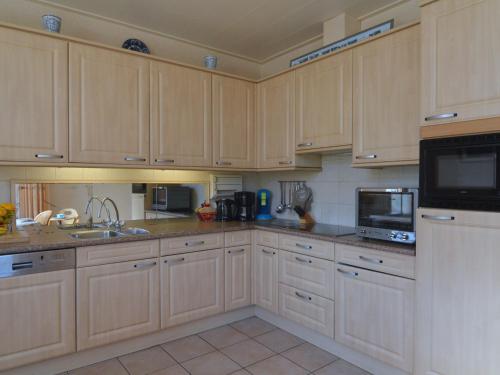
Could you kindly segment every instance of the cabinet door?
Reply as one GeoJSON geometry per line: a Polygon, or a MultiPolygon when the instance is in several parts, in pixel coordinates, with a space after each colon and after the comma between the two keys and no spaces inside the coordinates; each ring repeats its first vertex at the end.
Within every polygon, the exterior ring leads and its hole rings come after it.
{"type": "Polygon", "coordinates": [[[296,70],[296,107],[296,147],[297,151],[312,149],[350,149],[352,142],[352,51],[346,51],[300,68],[296,70]]]}
{"type": "Polygon", "coordinates": [[[213,94],[213,157],[214,165],[218,167],[241,168],[255,168],[256,164],[255,151],[255,84],[246,81],[215,75],[212,76],[213,94]]]}
{"type": "Polygon", "coordinates": [[[258,111],[258,140],[257,144],[259,161],[259,168],[270,168],[289,167],[294,165],[295,159],[295,150],[294,99],[295,91],[294,72],[290,72],[258,84],[258,111]]]}
{"type": "Polygon", "coordinates": [[[135,261],[81,268],[77,269],[77,349],[81,350],[114,342],[154,331],[160,329],[159,320],[159,267],[157,258],[147,260],[135,261]]]}
{"type": "Polygon", "coordinates": [[[101,48],[70,43],[69,59],[70,129],[70,162],[113,164],[128,164],[147,165],[149,154],[149,64],[148,60],[130,54],[117,52],[101,48]]]}
{"type": "Polygon", "coordinates": [[[0,160],[8,161],[68,162],[68,83],[67,42],[33,34],[0,27],[0,110],[1,114],[0,129],[0,160]]]}
{"type": "Polygon", "coordinates": [[[232,247],[225,250],[225,311],[227,311],[247,306],[251,304],[251,245],[244,245],[246,246],[232,247]]]}
{"type": "Polygon", "coordinates": [[[335,284],[335,340],[349,347],[411,373],[413,363],[414,313],[414,281],[363,269],[339,265],[337,268],[335,284]]]}
{"type": "Polygon", "coordinates": [[[223,249],[218,249],[185,254],[162,257],[161,280],[161,327],[165,328],[220,313],[224,311],[224,253],[223,249]]]}
{"type": "Polygon", "coordinates": [[[211,77],[209,73],[176,65],[157,62],[151,62],[151,165],[191,166],[206,167],[211,166],[212,148],[211,87],[211,77]]]}
{"type": "Polygon", "coordinates": [[[277,250],[261,246],[256,246],[254,256],[254,280],[253,291],[255,304],[263,308],[273,312],[278,313],[278,257],[277,250]]]}
{"type": "Polygon", "coordinates": [[[419,153],[418,149],[420,116],[419,104],[420,66],[420,26],[415,26],[387,36],[354,49],[354,74],[353,145],[353,164],[373,163],[417,162],[419,153]]]}
{"type": "Polygon", "coordinates": [[[416,344],[415,375],[467,375],[471,374],[494,375],[499,374],[500,364],[500,315],[500,274],[497,269],[500,262],[500,213],[489,213],[424,209],[418,211],[417,224],[418,237],[416,270],[417,274],[416,344]]]}
{"type": "Polygon", "coordinates": [[[422,116],[421,120],[424,125],[443,122],[447,122],[500,116],[500,51],[498,47],[500,31],[498,16],[500,12],[500,2],[496,0],[439,0],[423,7],[421,15],[422,39],[422,116]]]}
{"type": "Polygon", "coordinates": [[[0,279],[0,331],[2,335],[0,342],[0,370],[6,369],[62,355],[75,351],[75,270],[65,270],[0,279]]]}

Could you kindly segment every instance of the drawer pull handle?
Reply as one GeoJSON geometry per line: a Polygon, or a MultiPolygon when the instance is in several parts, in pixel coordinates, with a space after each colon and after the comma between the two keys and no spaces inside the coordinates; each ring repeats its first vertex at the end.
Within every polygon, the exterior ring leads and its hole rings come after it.
{"type": "Polygon", "coordinates": [[[312,261],[311,260],[307,260],[299,257],[295,257],[296,260],[303,263],[312,263],[312,261]]]}
{"type": "Polygon", "coordinates": [[[186,246],[188,247],[193,246],[197,246],[205,244],[205,241],[201,240],[203,241],[186,242],[185,245],[186,246]]]}
{"type": "Polygon", "coordinates": [[[171,164],[175,163],[175,160],[173,159],[155,159],[155,162],[158,163],[167,163],[171,164]]]}
{"type": "MultiPolygon", "coordinates": [[[[170,260],[173,262],[181,262],[185,260],[185,259],[183,256],[182,258],[174,259],[170,260]]],[[[164,263],[168,263],[168,260],[164,260],[164,263]]]]}
{"type": "Polygon", "coordinates": [[[313,145],[313,143],[311,142],[307,142],[309,143],[301,143],[296,146],[298,147],[309,147],[313,145]]]}
{"type": "Polygon", "coordinates": [[[424,219],[440,221],[451,221],[455,220],[455,217],[453,216],[438,216],[422,214],[421,217],[424,219]]]}
{"type": "Polygon", "coordinates": [[[129,156],[125,156],[124,159],[126,161],[133,161],[142,162],[146,162],[146,158],[137,157],[129,156]]]}
{"type": "Polygon", "coordinates": [[[307,296],[296,291],[295,294],[298,297],[302,299],[311,301],[313,299],[309,296],[307,296]]]}
{"type": "Polygon", "coordinates": [[[383,260],[380,259],[370,258],[360,255],[359,258],[361,260],[373,263],[379,264],[383,264],[383,260]]]}
{"type": "Polygon", "coordinates": [[[294,162],[290,161],[281,161],[277,164],[282,165],[290,165],[294,162]]]}
{"type": "Polygon", "coordinates": [[[155,261],[156,262],[146,263],[139,263],[134,265],[134,268],[139,269],[149,268],[152,267],[156,266],[157,262],[155,261]]]}
{"type": "Polygon", "coordinates": [[[266,254],[270,254],[275,255],[275,252],[274,251],[270,251],[265,249],[262,249],[262,253],[263,252],[266,254]]]}
{"type": "Polygon", "coordinates": [[[353,272],[344,270],[340,268],[337,268],[337,271],[345,275],[352,277],[357,277],[359,275],[358,272],[353,272]]]}
{"type": "Polygon", "coordinates": [[[234,253],[240,253],[245,251],[245,249],[241,248],[243,249],[235,250],[229,250],[228,252],[229,254],[234,253]]]}
{"type": "Polygon", "coordinates": [[[426,117],[425,116],[425,121],[441,120],[442,119],[456,118],[458,115],[458,113],[445,113],[441,114],[433,115],[426,117]]]}
{"type": "Polygon", "coordinates": [[[354,157],[358,160],[363,159],[376,159],[377,157],[377,155],[375,154],[371,154],[369,155],[361,155],[354,157]]]}
{"type": "Polygon", "coordinates": [[[33,262],[29,261],[25,262],[15,263],[12,264],[12,271],[20,270],[25,269],[29,269],[33,268],[33,262]]]}
{"type": "Polygon", "coordinates": [[[63,155],[53,154],[35,154],[35,157],[41,159],[62,159],[64,157],[63,155]]]}
{"type": "Polygon", "coordinates": [[[310,245],[306,245],[298,243],[296,243],[295,246],[306,250],[311,250],[312,248],[312,246],[310,245]]]}

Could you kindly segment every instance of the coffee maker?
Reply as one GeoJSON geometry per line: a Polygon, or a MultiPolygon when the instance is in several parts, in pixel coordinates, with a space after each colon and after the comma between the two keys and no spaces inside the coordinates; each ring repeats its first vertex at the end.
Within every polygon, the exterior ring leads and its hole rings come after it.
{"type": "Polygon", "coordinates": [[[254,192],[241,191],[243,192],[237,192],[234,194],[236,207],[236,220],[243,221],[255,221],[255,204],[256,198],[254,192]]]}
{"type": "Polygon", "coordinates": [[[225,198],[226,199],[220,199],[216,201],[216,221],[229,221],[233,220],[236,212],[235,206],[235,202],[233,200],[225,198]]]}

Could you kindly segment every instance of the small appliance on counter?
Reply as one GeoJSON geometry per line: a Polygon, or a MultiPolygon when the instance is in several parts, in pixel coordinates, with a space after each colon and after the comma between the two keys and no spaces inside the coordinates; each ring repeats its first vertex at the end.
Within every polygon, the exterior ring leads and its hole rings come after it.
{"type": "Polygon", "coordinates": [[[255,203],[256,197],[254,192],[242,191],[234,193],[236,208],[236,220],[243,221],[255,221],[255,203]]]}
{"type": "Polygon", "coordinates": [[[356,234],[362,237],[411,244],[416,243],[416,222],[415,218],[418,201],[418,188],[356,188],[356,234]]]}
{"type": "Polygon", "coordinates": [[[215,220],[218,221],[230,221],[235,219],[236,211],[235,204],[234,200],[228,198],[224,198],[222,199],[218,199],[216,202],[216,216],[215,220]]]}
{"type": "Polygon", "coordinates": [[[264,189],[260,189],[257,193],[257,211],[256,220],[270,220],[274,218],[271,214],[271,191],[264,189]]]}

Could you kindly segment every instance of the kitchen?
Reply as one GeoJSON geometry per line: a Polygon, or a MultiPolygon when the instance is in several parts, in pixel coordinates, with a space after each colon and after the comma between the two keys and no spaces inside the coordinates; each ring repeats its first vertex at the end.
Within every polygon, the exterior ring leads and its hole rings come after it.
{"type": "Polygon", "coordinates": [[[277,2],[141,2],[141,7],[131,3],[66,0],[4,0],[0,11],[0,106],[0,202],[12,202],[1,207],[0,268],[0,372],[7,374],[177,374],[455,375],[500,373],[498,278],[495,268],[499,241],[498,164],[500,101],[496,16],[500,9],[496,0],[409,0],[277,2]],[[184,191],[183,214],[171,213],[166,206],[181,202],[169,192],[184,191]]]}

